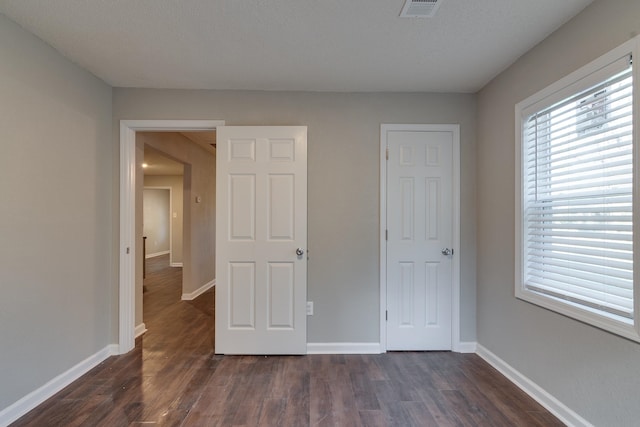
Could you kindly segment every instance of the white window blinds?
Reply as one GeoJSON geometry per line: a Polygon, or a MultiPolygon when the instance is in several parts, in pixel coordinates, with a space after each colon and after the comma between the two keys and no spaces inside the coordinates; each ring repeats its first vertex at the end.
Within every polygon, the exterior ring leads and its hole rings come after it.
{"type": "Polygon", "coordinates": [[[571,95],[564,93],[553,105],[547,106],[525,116],[522,139],[523,161],[523,261],[524,285],[526,289],[627,318],[633,318],[633,234],[632,211],[633,172],[632,103],[632,73],[630,56],[606,70],[600,69],[595,80],[587,89],[571,95]]]}

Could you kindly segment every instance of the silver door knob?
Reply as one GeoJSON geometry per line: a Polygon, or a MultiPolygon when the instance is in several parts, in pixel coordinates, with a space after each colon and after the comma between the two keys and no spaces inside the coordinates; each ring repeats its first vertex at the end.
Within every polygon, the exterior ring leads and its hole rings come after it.
{"type": "Polygon", "coordinates": [[[296,250],[296,254],[297,256],[301,256],[304,255],[304,250],[301,248],[297,248],[296,250]]]}
{"type": "Polygon", "coordinates": [[[449,248],[445,248],[443,249],[442,249],[441,253],[446,256],[453,255],[454,250],[449,248]]]}

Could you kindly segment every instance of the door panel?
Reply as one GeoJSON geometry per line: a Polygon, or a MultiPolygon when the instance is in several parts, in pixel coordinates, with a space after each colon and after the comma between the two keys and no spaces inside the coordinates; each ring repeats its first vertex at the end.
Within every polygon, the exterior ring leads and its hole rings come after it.
{"type": "Polygon", "coordinates": [[[295,200],[295,175],[291,174],[285,175],[269,175],[268,191],[269,193],[267,198],[268,204],[267,208],[268,220],[268,240],[275,240],[293,241],[295,238],[294,232],[295,200]]]}
{"type": "Polygon", "coordinates": [[[268,266],[269,270],[268,285],[269,311],[269,316],[268,329],[290,329],[294,328],[294,315],[295,309],[294,305],[295,287],[294,277],[295,267],[295,263],[271,262],[268,266]]]}
{"type": "Polygon", "coordinates": [[[241,175],[229,175],[229,183],[230,211],[229,218],[230,222],[229,237],[230,241],[255,241],[255,226],[256,222],[255,217],[256,214],[255,205],[256,196],[255,191],[255,175],[241,175]]]}
{"type": "Polygon", "coordinates": [[[452,240],[453,186],[453,133],[446,131],[397,131],[387,132],[387,146],[389,154],[387,164],[387,295],[387,350],[450,350],[452,343],[452,304],[452,267],[451,256],[442,254],[442,249],[451,247],[452,240]]]}
{"type": "Polygon", "coordinates": [[[234,127],[224,126],[217,129],[217,177],[216,300],[216,353],[235,354],[306,354],[306,255],[296,255],[296,248],[306,249],[307,188],[306,179],[306,127],[234,127]]]}
{"type": "Polygon", "coordinates": [[[255,328],[255,264],[250,262],[230,262],[228,266],[229,270],[230,302],[231,313],[229,326],[231,329],[240,328],[255,328]]]}

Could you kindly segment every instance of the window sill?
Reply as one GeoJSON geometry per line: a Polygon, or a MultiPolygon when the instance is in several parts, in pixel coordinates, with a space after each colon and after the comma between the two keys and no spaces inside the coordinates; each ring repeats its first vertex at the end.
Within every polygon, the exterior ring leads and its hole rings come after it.
{"type": "Polygon", "coordinates": [[[611,314],[601,312],[597,310],[551,296],[526,289],[516,288],[516,298],[552,311],[622,337],[636,342],[640,342],[640,334],[634,324],[634,320],[611,314]]]}

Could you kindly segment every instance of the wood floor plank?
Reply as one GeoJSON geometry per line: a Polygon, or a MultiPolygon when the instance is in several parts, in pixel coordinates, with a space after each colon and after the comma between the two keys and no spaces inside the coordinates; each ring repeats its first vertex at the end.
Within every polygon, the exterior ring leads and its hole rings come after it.
{"type": "Polygon", "coordinates": [[[469,381],[460,370],[456,369],[449,373],[452,383],[455,384],[456,390],[469,404],[467,406],[473,411],[469,412],[480,419],[484,420],[485,423],[491,420],[492,425],[496,427],[504,426],[505,427],[510,427],[514,425],[495,404],[500,402],[493,401],[486,396],[483,391],[477,387],[477,384],[469,381]]]}
{"type": "Polygon", "coordinates": [[[286,399],[278,398],[274,399],[268,398],[270,399],[264,399],[261,413],[256,426],[262,427],[273,426],[278,426],[283,424],[283,420],[287,403],[286,399]]]}
{"type": "Polygon", "coordinates": [[[359,426],[361,422],[359,413],[356,407],[355,396],[346,369],[345,365],[339,365],[336,369],[329,372],[324,375],[312,375],[310,386],[310,424],[313,426],[329,426],[342,425],[359,426]]]}
{"type": "Polygon", "coordinates": [[[382,410],[360,410],[359,414],[362,426],[369,427],[388,427],[389,425],[386,415],[384,414],[382,410]]]}
{"type": "Polygon", "coordinates": [[[218,426],[292,426],[347,426],[351,427],[418,426],[456,427],[463,426],[534,426],[555,427],[563,424],[477,356],[444,352],[405,352],[374,355],[244,356],[220,356],[214,352],[214,292],[210,290],[192,301],[181,301],[181,269],[168,267],[168,256],[149,258],[144,297],[144,319],[148,332],[136,340],[136,348],[127,354],[110,358],[15,422],[11,427],[118,427],[141,426],[207,427],[218,426]]]}
{"type": "Polygon", "coordinates": [[[381,409],[374,389],[374,383],[362,372],[350,372],[350,378],[355,397],[356,405],[359,410],[374,410],[381,409]]]}
{"type": "Polygon", "coordinates": [[[429,387],[426,387],[417,391],[421,399],[438,425],[440,427],[457,427],[465,425],[457,416],[455,411],[449,408],[449,404],[446,400],[442,392],[429,387]]]}

